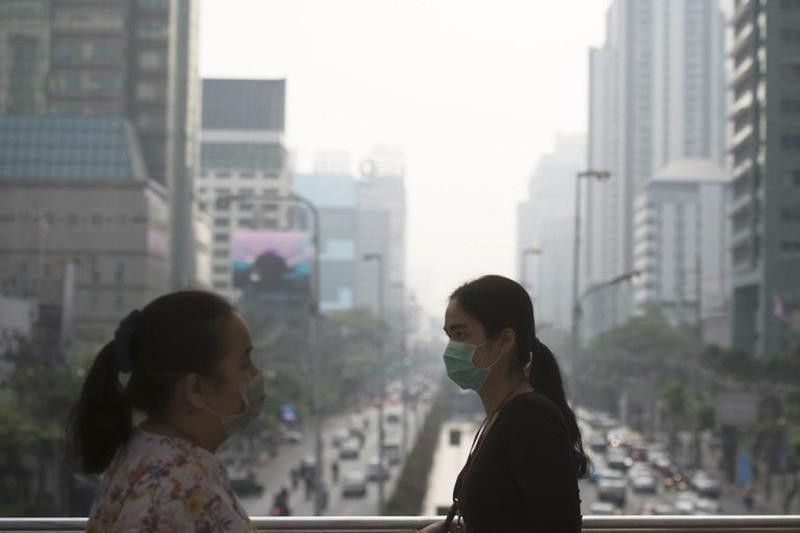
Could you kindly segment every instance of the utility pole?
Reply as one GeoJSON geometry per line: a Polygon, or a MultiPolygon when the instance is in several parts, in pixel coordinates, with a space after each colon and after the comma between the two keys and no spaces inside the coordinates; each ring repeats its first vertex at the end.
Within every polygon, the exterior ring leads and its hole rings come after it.
{"type": "MultiPolygon", "coordinates": [[[[315,205],[304,197],[294,194],[280,196],[272,195],[257,196],[253,195],[226,195],[217,197],[215,201],[218,206],[226,205],[231,202],[243,201],[248,202],[258,202],[271,205],[290,204],[301,205],[311,214],[312,230],[313,264],[311,275],[311,298],[309,332],[312,355],[312,365],[313,403],[315,434],[315,464],[314,485],[316,489],[320,488],[324,470],[323,455],[321,384],[321,364],[319,340],[320,302],[321,296],[320,255],[321,250],[320,241],[320,220],[319,213],[315,205]]],[[[314,512],[317,517],[322,513],[322,501],[318,494],[315,498],[314,512]]]]}
{"type": "Polygon", "coordinates": [[[572,323],[573,359],[576,364],[581,347],[579,323],[581,310],[579,299],[580,238],[581,224],[580,220],[581,208],[581,178],[587,178],[596,179],[602,182],[610,179],[610,172],[602,170],[594,170],[590,169],[576,174],[574,235],[573,266],[573,281],[572,294],[573,298],[572,323]]]}
{"type": "MultiPolygon", "coordinates": [[[[384,293],[384,272],[383,255],[376,253],[364,254],[363,260],[368,261],[376,261],[378,270],[378,307],[379,321],[381,325],[381,333],[379,337],[379,375],[378,384],[379,390],[378,419],[378,461],[381,469],[384,469],[384,404],[386,389],[385,375],[386,365],[385,343],[386,329],[384,293]]],[[[384,476],[380,475],[378,481],[378,515],[382,515],[384,510],[385,494],[385,485],[384,476]]]]}

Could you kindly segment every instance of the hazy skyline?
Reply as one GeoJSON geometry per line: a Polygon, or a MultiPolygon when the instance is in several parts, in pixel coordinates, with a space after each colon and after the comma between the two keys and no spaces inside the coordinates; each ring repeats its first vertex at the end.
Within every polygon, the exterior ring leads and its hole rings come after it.
{"type": "Polygon", "coordinates": [[[287,78],[287,145],[296,155],[296,171],[311,170],[316,151],[343,150],[350,152],[354,165],[377,144],[400,147],[406,159],[408,282],[427,311],[437,317],[443,313],[447,294],[463,281],[487,272],[515,277],[516,204],[523,199],[531,172],[539,157],[551,149],[556,133],[585,132],[588,106],[588,49],[603,42],[607,0],[588,0],[471,2],[450,0],[394,2],[379,0],[317,1],[299,0],[203,0],[201,12],[201,76],[210,77],[287,78]]]}

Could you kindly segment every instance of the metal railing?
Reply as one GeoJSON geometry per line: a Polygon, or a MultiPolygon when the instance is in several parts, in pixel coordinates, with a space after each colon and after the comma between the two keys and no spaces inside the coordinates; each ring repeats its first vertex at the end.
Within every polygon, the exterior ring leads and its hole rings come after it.
{"type": "MultiPolygon", "coordinates": [[[[686,532],[743,533],[753,533],[800,532],[800,516],[670,516],[584,517],[583,533],[682,533],[686,532]]],[[[408,532],[433,522],[436,517],[333,517],[277,518],[253,517],[253,521],[258,530],[264,532],[307,533],[324,531],[338,533],[391,533],[408,532]]],[[[0,532],[58,531],[65,532],[83,531],[86,526],[86,518],[0,518],[0,532]]]]}

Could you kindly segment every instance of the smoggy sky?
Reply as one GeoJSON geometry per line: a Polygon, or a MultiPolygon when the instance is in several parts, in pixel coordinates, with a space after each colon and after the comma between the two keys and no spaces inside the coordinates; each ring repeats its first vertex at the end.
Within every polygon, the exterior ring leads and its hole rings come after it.
{"type": "Polygon", "coordinates": [[[350,151],[354,165],[377,144],[401,148],[406,159],[408,283],[426,310],[435,317],[442,315],[447,294],[461,282],[486,272],[515,276],[516,205],[525,195],[529,175],[539,156],[551,149],[556,132],[585,132],[588,103],[588,47],[603,43],[607,0],[395,0],[203,0],[201,11],[201,74],[205,77],[287,78],[287,146],[295,153],[297,171],[312,171],[315,153],[328,150],[350,151]]]}

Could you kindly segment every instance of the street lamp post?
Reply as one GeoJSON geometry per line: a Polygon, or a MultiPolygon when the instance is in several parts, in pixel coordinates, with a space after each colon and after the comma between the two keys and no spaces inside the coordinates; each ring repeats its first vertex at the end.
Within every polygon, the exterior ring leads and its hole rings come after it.
{"type": "MultiPolygon", "coordinates": [[[[404,457],[407,455],[408,445],[408,377],[409,369],[407,363],[408,359],[407,346],[407,337],[408,329],[404,294],[402,294],[400,300],[399,330],[400,330],[398,346],[399,346],[399,352],[402,356],[401,364],[402,364],[401,374],[402,384],[402,445],[401,452],[404,457]]],[[[399,281],[391,284],[391,288],[402,291],[406,288],[404,282],[399,281]]]]}
{"type": "Polygon", "coordinates": [[[596,179],[602,182],[610,179],[610,172],[602,170],[594,170],[590,169],[576,174],[575,213],[573,264],[573,286],[572,337],[574,345],[573,350],[573,359],[577,362],[579,351],[580,353],[579,324],[580,303],[579,300],[579,278],[580,256],[580,232],[581,194],[581,178],[587,178],[596,179]]]}
{"type": "MultiPolygon", "coordinates": [[[[315,434],[315,487],[319,489],[323,468],[323,448],[321,402],[321,366],[319,345],[319,314],[321,294],[320,279],[320,238],[319,215],[317,208],[312,202],[301,196],[293,193],[285,195],[263,195],[259,196],[239,195],[229,195],[218,197],[215,202],[218,206],[237,201],[245,201],[253,203],[278,204],[284,203],[300,205],[307,209],[311,216],[312,222],[312,245],[314,249],[311,283],[312,303],[311,301],[310,340],[312,352],[312,367],[313,399],[315,434]]],[[[318,495],[315,499],[315,515],[319,516],[322,511],[322,500],[318,495]]]]}
{"type": "Polygon", "coordinates": [[[630,271],[604,282],[594,284],[584,291],[575,306],[576,311],[574,316],[579,324],[583,313],[583,303],[587,297],[594,293],[619,284],[639,276],[642,272],[638,271],[630,271]]]}
{"type": "MultiPolygon", "coordinates": [[[[378,415],[378,460],[381,470],[384,468],[384,400],[386,387],[385,378],[385,338],[386,332],[384,328],[386,327],[385,321],[384,282],[384,272],[383,255],[376,253],[368,253],[363,256],[363,261],[376,261],[378,270],[378,310],[379,318],[382,328],[379,338],[379,378],[378,382],[379,392],[378,415]]],[[[384,477],[381,472],[378,478],[378,514],[382,515],[384,510],[385,492],[384,477]]]]}
{"type": "MultiPolygon", "coordinates": [[[[524,289],[528,292],[527,267],[527,256],[542,256],[542,249],[538,248],[526,248],[522,250],[522,255],[521,259],[522,263],[521,268],[521,283],[524,289]]],[[[541,282],[537,290],[537,296],[541,297],[541,282]]],[[[540,275],[541,273],[541,263],[540,265],[540,275]]]]}

